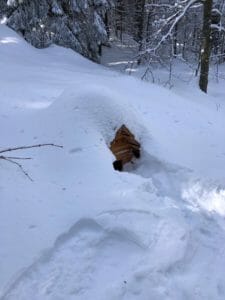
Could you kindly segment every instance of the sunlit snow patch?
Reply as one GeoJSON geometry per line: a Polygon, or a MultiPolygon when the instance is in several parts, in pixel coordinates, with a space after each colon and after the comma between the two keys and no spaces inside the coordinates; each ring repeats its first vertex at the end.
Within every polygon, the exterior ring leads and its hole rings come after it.
{"type": "Polygon", "coordinates": [[[0,18],[0,24],[3,24],[1,25],[6,24],[7,20],[8,19],[4,16],[1,20],[0,18]]]}
{"type": "Polygon", "coordinates": [[[188,188],[187,189],[183,191],[183,198],[189,202],[197,208],[202,208],[210,212],[215,212],[220,215],[225,216],[225,189],[219,188],[214,186],[212,187],[207,187],[200,183],[202,182],[196,182],[188,188]]]}
{"type": "Polygon", "coordinates": [[[16,38],[10,37],[6,37],[0,40],[1,45],[2,44],[17,43],[18,43],[18,39],[16,38]]]}

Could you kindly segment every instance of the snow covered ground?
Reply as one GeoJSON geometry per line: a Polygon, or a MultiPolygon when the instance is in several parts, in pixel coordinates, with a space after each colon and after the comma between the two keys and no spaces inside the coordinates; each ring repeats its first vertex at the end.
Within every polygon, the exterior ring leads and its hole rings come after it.
{"type": "Polygon", "coordinates": [[[63,149],[51,147],[14,152],[19,156],[32,156],[32,161],[24,161],[23,166],[35,181],[31,182],[16,166],[0,159],[0,300],[34,300],[138,300],[208,300],[225,300],[225,117],[225,101],[224,82],[211,83],[209,95],[202,94],[193,82],[170,90],[112,71],[88,61],[70,50],[57,47],[40,50],[34,49],[11,30],[1,24],[0,29],[0,123],[1,149],[12,146],[46,143],[63,144],[63,149]],[[142,144],[142,158],[122,173],[113,170],[112,165],[114,158],[108,147],[117,127],[124,123],[131,129],[142,144]]]}

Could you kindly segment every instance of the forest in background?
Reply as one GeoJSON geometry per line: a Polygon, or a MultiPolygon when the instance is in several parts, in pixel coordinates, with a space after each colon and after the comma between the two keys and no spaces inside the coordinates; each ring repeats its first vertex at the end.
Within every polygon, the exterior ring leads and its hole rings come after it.
{"type": "Polygon", "coordinates": [[[135,60],[137,64],[156,67],[171,66],[176,58],[194,67],[197,76],[199,76],[199,86],[202,91],[207,92],[209,68],[211,63],[218,65],[224,63],[225,59],[225,0],[219,0],[111,0],[32,0],[0,0],[0,10],[1,18],[5,18],[7,25],[22,35],[29,43],[38,48],[44,48],[50,45],[55,44],[73,49],[91,60],[99,62],[103,46],[110,46],[110,42],[115,39],[119,39],[123,44],[123,38],[126,34],[138,44],[135,60]]]}

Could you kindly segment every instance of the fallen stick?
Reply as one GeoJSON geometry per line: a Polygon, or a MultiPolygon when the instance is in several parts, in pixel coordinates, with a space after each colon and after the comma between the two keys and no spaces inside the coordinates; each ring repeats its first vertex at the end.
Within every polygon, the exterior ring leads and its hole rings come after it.
{"type": "MultiPolygon", "coordinates": [[[[28,173],[23,167],[24,166],[16,161],[14,160],[29,160],[33,158],[29,157],[18,157],[10,156],[0,155],[0,159],[4,160],[17,166],[28,179],[33,182],[34,181],[28,173]]],[[[33,148],[37,148],[41,147],[50,146],[54,147],[63,148],[63,146],[54,144],[55,143],[47,143],[43,144],[39,144],[28,146],[22,146],[10,148],[0,150],[0,154],[13,151],[29,149],[33,148]]]]}
{"type": "Polygon", "coordinates": [[[3,153],[12,151],[21,150],[35,148],[47,146],[51,146],[61,148],[63,148],[63,146],[54,144],[52,143],[48,143],[44,144],[39,144],[28,146],[23,146],[11,148],[7,148],[7,149],[0,150],[0,153],[3,153]]]}

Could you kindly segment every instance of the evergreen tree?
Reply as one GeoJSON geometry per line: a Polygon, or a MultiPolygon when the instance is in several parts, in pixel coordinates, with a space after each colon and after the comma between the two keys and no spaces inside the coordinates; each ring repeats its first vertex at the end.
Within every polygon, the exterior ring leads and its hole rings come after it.
{"type": "Polygon", "coordinates": [[[70,48],[95,61],[99,61],[99,56],[101,52],[101,46],[108,43],[108,37],[104,22],[105,13],[112,3],[111,0],[31,0],[0,0],[5,13],[8,18],[7,25],[19,33],[24,36],[24,38],[34,46],[38,48],[48,47],[50,44],[54,43],[58,45],[70,48]]]}

